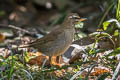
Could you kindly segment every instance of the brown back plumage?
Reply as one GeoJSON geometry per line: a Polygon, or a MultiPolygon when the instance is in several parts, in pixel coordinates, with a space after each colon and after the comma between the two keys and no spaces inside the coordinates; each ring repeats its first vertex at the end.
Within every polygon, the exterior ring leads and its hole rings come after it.
{"type": "Polygon", "coordinates": [[[74,37],[75,30],[74,29],[74,25],[77,24],[75,23],[79,21],[80,17],[79,18],[78,14],[74,13],[69,13],[71,14],[68,14],[63,23],[61,26],[55,29],[48,34],[41,38],[36,40],[37,41],[35,41],[31,43],[27,46],[25,47],[32,47],[38,49],[38,51],[39,51],[44,54],[48,56],[56,56],[60,55],[66,51],[69,47],[70,43],[71,44],[74,37]]]}

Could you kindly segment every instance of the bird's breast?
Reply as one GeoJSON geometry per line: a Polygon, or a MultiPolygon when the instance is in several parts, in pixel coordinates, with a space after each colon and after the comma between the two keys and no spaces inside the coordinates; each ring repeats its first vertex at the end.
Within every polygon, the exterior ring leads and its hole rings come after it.
{"type": "Polygon", "coordinates": [[[65,36],[65,41],[69,43],[69,42],[73,42],[71,41],[73,40],[75,31],[74,28],[72,29],[68,29],[67,31],[67,28],[64,32],[65,36]]]}
{"type": "MultiPolygon", "coordinates": [[[[73,40],[74,36],[74,29],[69,30],[71,29],[67,29],[65,30],[64,30],[59,40],[59,43],[57,49],[56,54],[54,54],[54,55],[58,54],[56,55],[60,55],[64,53],[69,47],[73,40]]],[[[57,45],[56,44],[56,46],[57,46],[57,45]]]]}
{"type": "MultiPolygon", "coordinates": [[[[68,49],[70,44],[71,44],[74,37],[74,29],[67,29],[63,30],[59,35],[58,34],[55,40],[53,41],[51,41],[53,42],[48,45],[48,43],[45,47],[45,49],[41,49],[41,50],[45,55],[52,56],[58,56],[62,54],[68,49]],[[47,47],[47,48],[46,49],[46,47],[47,47]]],[[[43,47],[42,46],[42,48],[43,48],[43,47]]]]}

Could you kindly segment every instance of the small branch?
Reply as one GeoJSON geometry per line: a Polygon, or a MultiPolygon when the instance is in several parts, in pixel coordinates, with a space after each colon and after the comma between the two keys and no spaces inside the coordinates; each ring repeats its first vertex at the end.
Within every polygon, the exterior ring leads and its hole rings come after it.
{"type": "Polygon", "coordinates": [[[37,35],[33,32],[29,32],[29,31],[16,26],[12,25],[8,25],[0,24],[0,27],[6,27],[10,28],[21,31],[30,35],[37,35]]]}

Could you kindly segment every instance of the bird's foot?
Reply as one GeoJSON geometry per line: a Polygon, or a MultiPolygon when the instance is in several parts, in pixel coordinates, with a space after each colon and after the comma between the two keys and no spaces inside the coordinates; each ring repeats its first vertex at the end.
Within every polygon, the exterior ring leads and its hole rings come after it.
{"type": "Polygon", "coordinates": [[[63,58],[60,57],[57,63],[57,56],[52,56],[51,59],[50,64],[54,66],[56,66],[61,67],[65,64],[61,62],[61,59],[63,58]]]}

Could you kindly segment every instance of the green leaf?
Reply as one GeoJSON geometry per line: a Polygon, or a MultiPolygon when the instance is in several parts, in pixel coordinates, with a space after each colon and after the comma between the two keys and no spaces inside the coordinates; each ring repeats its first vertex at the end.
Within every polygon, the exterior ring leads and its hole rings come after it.
{"type": "Polygon", "coordinates": [[[119,35],[119,31],[117,29],[116,31],[115,29],[114,36],[118,36],[119,35]]]}
{"type": "Polygon", "coordinates": [[[108,27],[110,23],[111,22],[104,22],[103,24],[103,28],[105,31],[108,27]]]}
{"type": "Polygon", "coordinates": [[[83,22],[78,22],[75,26],[75,28],[83,28],[84,24],[83,22]]]}
{"type": "Polygon", "coordinates": [[[24,57],[26,62],[28,62],[29,61],[28,52],[25,52],[25,56],[24,57]]]}

